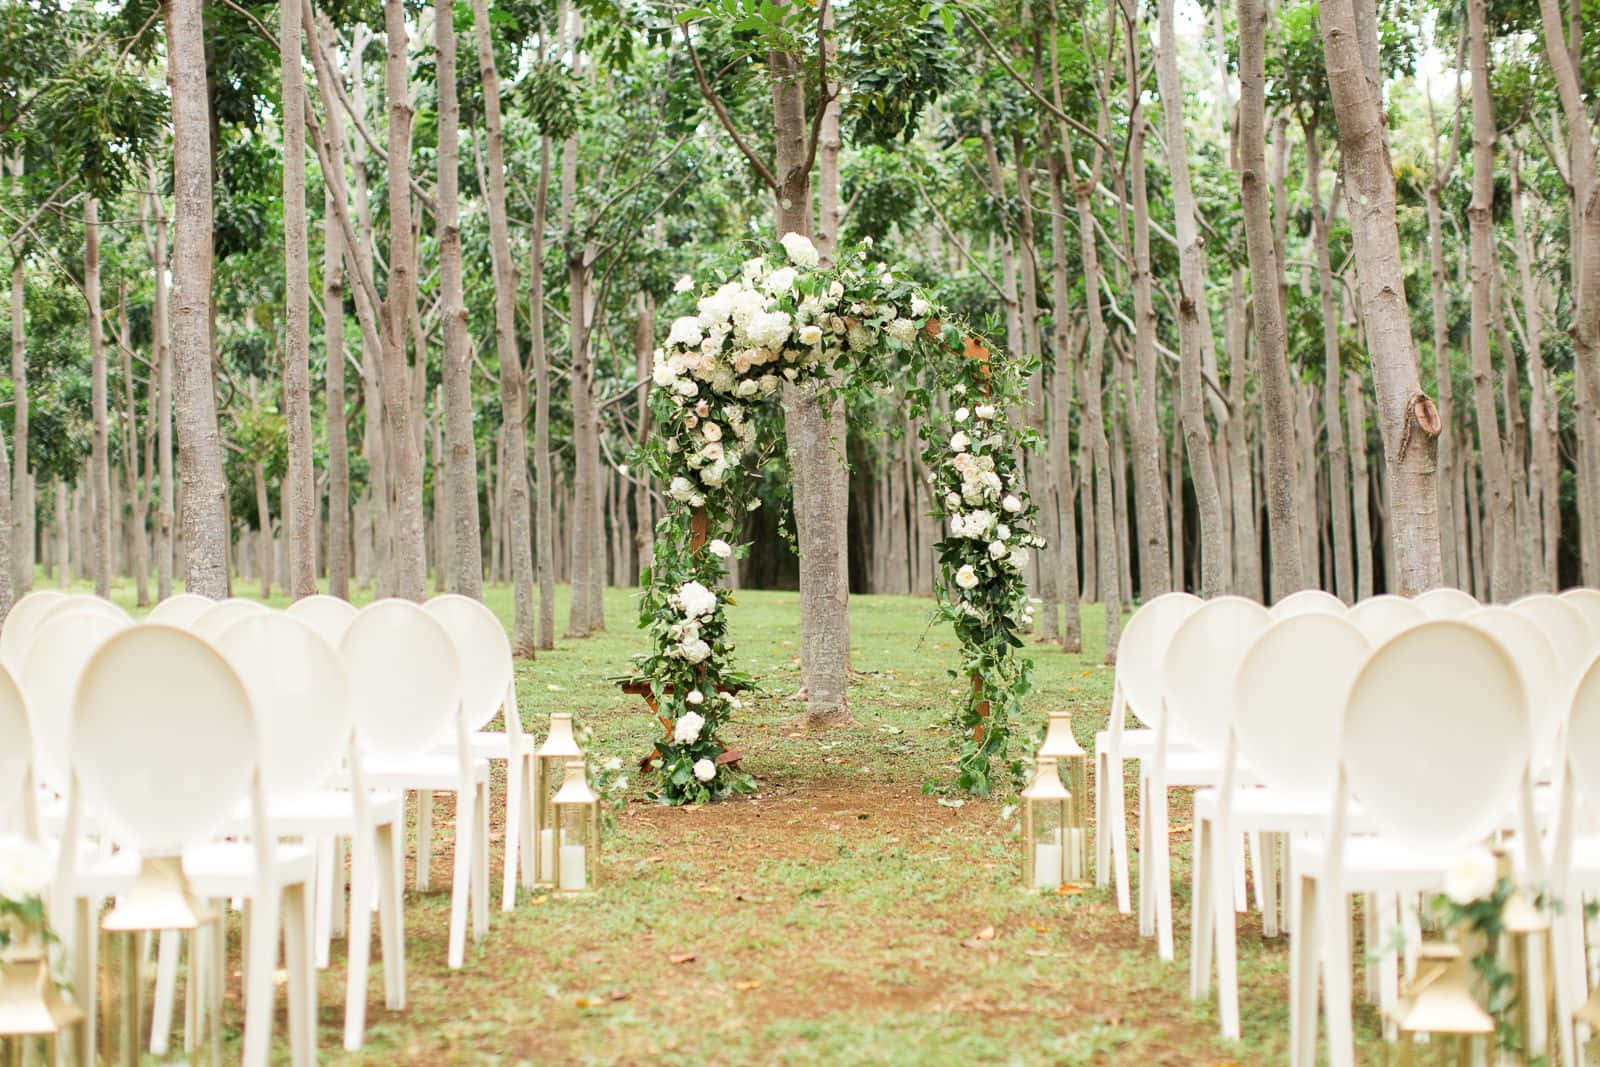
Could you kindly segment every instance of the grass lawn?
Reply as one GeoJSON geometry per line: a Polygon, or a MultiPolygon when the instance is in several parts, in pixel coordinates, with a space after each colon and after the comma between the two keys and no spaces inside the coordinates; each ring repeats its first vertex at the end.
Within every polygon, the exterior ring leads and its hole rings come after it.
{"type": "MultiPolygon", "coordinates": [[[[688,809],[663,808],[644,797],[650,782],[638,779],[607,843],[602,891],[582,900],[523,894],[513,914],[493,913],[488,937],[469,946],[464,969],[447,970],[449,802],[440,803],[432,893],[407,895],[408,1011],[385,1011],[376,958],[370,990],[368,1046],[359,1055],[340,1052],[344,965],[339,943],[320,990],[322,1062],[360,1064],[531,1063],[1250,1064],[1284,1062],[1287,1056],[1287,943],[1262,940],[1256,917],[1242,917],[1239,948],[1244,1041],[1221,1041],[1214,1006],[1188,1000],[1188,804],[1175,802],[1172,819],[1178,961],[1164,964],[1106,891],[1061,896],[1022,890],[1016,820],[1001,819],[1008,798],[960,800],[946,791],[954,776],[946,714],[958,683],[947,674],[955,644],[946,628],[928,629],[926,600],[860,596],[851,599],[854,725],[814,735],[799,731],[798,594],[744,591],[731,611],[740,656],[764,687],[725,735],[762,785],[754,799],[688,809]]],[[[640,701],[608,685],[642,644],[633,627],[634,594],[614,589],[606,595],[607,633],[569,641],[516,668],[523,719],[542,736],[548,713],[568,710],[592,729],[599,753],[633,762],[648,751],[656,727],[640,701]]],[[[1087,748],[1106,720],[1113,672],[1102,665],[1102,615],[1085,611],[1086,655],[1036,648],[1035,730],[1051,707],[1072,707],[1077,737],[1087,748]]],[[[1379,1060],[1372,1010],[1360,1006],[1361,1061],[1379,1060]]],[[[499,907],[499,799],[495,800],[491,899],[499,907]]],[[[493,588],[488,602],[509,623],[510,590],[493,588]]]]}

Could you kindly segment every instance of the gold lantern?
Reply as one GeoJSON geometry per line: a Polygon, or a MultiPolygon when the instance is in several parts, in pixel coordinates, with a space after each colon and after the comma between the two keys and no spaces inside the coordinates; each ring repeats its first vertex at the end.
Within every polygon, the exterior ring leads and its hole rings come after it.
{"type": "Polygon", "coordinates": [[[1065,831],[1069,824],[1073,797],[1060,780],[1055,759],[1040,756],[1034,778],[1022,792],[1023,881],[1026,887],[1052,889],[1066,882],[1066,864],[1065,831]]]}
{"type": "Polygon", "coordinates": [[[562,782],[562,769],[569,760],[581,758],[582,754],[573,732],[572,716],[568,713],[558,713],[550,715],[550,727],[546,740],[536,753],[533,784],[535,837],[537,844],[534,859],[534,883],[552,888],[557,884],[559,871],[559,830],[552,802],[553,794],[562,782]]]}
{"type": "Polygon", "coordinates": [[[11,944],[0,955],[0,1038],[47,1038],[53,1040],[65,1029],[84,1021],[84,1013],[61,993],[51,973],[48,950],[38,930],[23,928],[19,923],[11,922],[11,944]]]}
{"type": "Polygon", "coordinates": [[[1466,1045],[1473,1037],[1487,1037],[1495,1031],[1494,1019],[1480,1004],[1473,990],[1473,976],[1468,956],[1458,944],[1432,942],[1421,945],[1415,975],[1406,985],[1392,1013],[1400,1041],[1400,1064],[1411,1063],[1416,1034],[1426,1034],[1457,1038],[1459,1060],[1466,1063],[1466,1045]]]}
{"type": "Polygon", "coordinates": [[[590,892],[597,886],[599,873],[600,812],[598,795],[587,784],[584,759],[578,758],[565,763],[562,785],[551,800],[559,849],[557,892],[565,896],[590,892]]]}
{"type": "Polygon", "coordinates": [[[1048,758],[1055,760],[1057,773],[1071,797],[1062,837],[1065,882],[1086,882],[1090,876],[1089,857],[1089,838],[1086,810],[1083,799],[1088,796],[1087,788],[1089,755],[1074,738],[1070,710],[1051,711],[1046,735],[1037,755],[1040,759],[1048,758]]]}

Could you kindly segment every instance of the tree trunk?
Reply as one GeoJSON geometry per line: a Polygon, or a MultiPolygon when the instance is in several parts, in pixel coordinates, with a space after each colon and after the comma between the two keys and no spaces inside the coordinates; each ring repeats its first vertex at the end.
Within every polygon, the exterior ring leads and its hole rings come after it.
{"type": "Polygon", "coordinates": [[[55,484],[54,497],[54,525],[56,545],[57,583],[60,588],[67,588],[70,581],[70,569],[72,562],[70,549],[71,541],[71,531],[68,508],[68,489],[66,481],[58,479],[55,484]]]}
{"type": "MultiPolygon", "coordinates": [[[[594,571],[602,565],[603,551],[597,501],[599,491],[598,414],[593,397],[591,335],[595,305],[592,270],[585,250],[580,248],[567,255],[571,315],[570,322],[571,355],[569,381],[574,459],[572,512],[570,516],[572,573],[567,637],[589,637],[595,629],[593,591],[594,571]]],[[[564,178],[564,198],[569,204],[577,186],[564,178]]],[[[566,147],[567,159],[575,162],[577,148],[575,137],[566,147]]]]}
{"type": "Polygon", "coordinates": [[[227,492],[213,386],[210,325],[211,305],[213,215],[210,135],[202,0],[164,0],[169,84],[171,88],[176,237],[174,242],[171,339],[180,476],[182,485],[185,591],[220,600],[228,595],[228,557],[227,492]]]}
{"type": "Polygon", "coordinates": [[[88,329],[92,371],[91,381],[92,441],[90,460],[90,484],[93,495],[93,559],[92,570],[97,596],[110,597],[112,560],[107,398],[107,371],[101,295],[98,201],[90,196],[85,200],[84,215],[85,236],[84,283],[88,312],[88,329]]]}
{"type": "Polygon", "coordinates": [[[1254,490],[1254,473],[1245,387],[1250,368],[1249,334],[1243,271],[1236,267],[1231,276],[1228,310],[1224,327],[1230,366],[1228,388],[1231,417],[1229,444],[1231,450],[1234,571],[1233,592],[1259,601],[1264,599],[1258,526],[1254,490]]]}
{"type": "MultiPolygon", "coordinates": [[[[1226,592],[1227,568],[1223,538],[1222,504],[1213,463],[1202,395],[1202,364],[1201,325],[1198,306],[1206,301],[1203,240],[1199,232],[1194,196],[1190,179],[1174,27],[1173,0],[1160,0],[1157,75],[1166,132],[1166,149],[1171,176],[1180,265],[1178,316],[1180,339],[1180,408],[1182,432],[1197,503],[1201,544],[1200,595],[1209,598],[1226,592]]],[[[1179,488],[1171,504],[1176,515],[1182,515],[1181,470],[1173,480],[1179,488]]],[[[1182,588],[1182,571],[1176,576],[1182,588]]],[[[1136,174],[1136,188],[1142,184],[1136,174]]]]}
{"type": "Polygon", "coordinates": [[[1320,11],[1329,84],[1339,126],[1345,178],[1368,348],[1370,352],[1388,477],[1390,548],[1399,587],[1390,591],[1409,595],[1440,584],[1441,574],[1434,439],[1440,430],[1437,410],[1420,386],[1405,295],[1396,218],[1394,175],[1378,105],[1369,87],[1358,45],[1353,0],[1323,0],[1320,11]]]}
{"type": "Polygon", "coordinates": [[[284,582],[292,599],[317,593],[314,552],[314,528],[317,516],[309,367],[309,266],[308,227],[305,197],[305,94],[302,71],[302,0],[280,0],[280,37],[283,155],[282,185],[284,222],[286,343],[283,379],[283,403],[288,435],[288,455],[283,522],[288,543],[289,567],[284,582]]]}
{"type": "Polygon", "coordinates": [[[254,487],[258,514],[257,554],[262,600],[271,597],[275,567],[270,496],[263,466],[259,461],[253,464],[254,487]]]}
{"type": "Polygon", "coordinates": [[[1479,451],[1484,474],[1485,505],[1491,530],[1490,585],[1492,598],[1499,603],[1511,600],[1516,593],[1516,540],[1511,485],[1496,412],[1496,386],[1491,356],[1491,272],[1495,269],[1491,214],[1497,134],[1488,78],[1486,0],[1468,0],[1469,54],[1473,124],[1473,164],[1472,197],[1468,210],[1471,264],[1471,299],[1470,342],[1479,451]]]}
{"type": "Polygon", "coordinates": [[[1542,352],[1543,310],[1540,283],[1534,265],[1533,249],[1525,219],[1519,152],[1511,162],[1511,212],[1523,312],[1523,333],[1527,345],[1530,406],[1529,479],[1537,494],[1543,562],[1542,588],[1549,592],[1559,588],[1558,559],[1561,522],[1559,485],[1560,475],[1558,444],[1559,412],[1542,352]]]}
{"type": "MultiPolygon", "coordinates": [[[[1432,311],[1432,342],[1434,353],[1440,420],[1445,427],[1451,424],[1453,405],[1448,334],[1440,183],[1436,178],[1423,187],[1428,224],[1430,260],[1430,287],[1432,311]]],[[[1453,507],[1453,443],[1451,434],[1440,434],[1437,447],[1439,523],[1442,531],[1454,531],[1453,507]]],[[[1441,580],[1449,584],[1462,584],[1454,535],[1441,535],[1441,580]]]]}
{"type": "Polygon", "coordinates": [[[122,437],[121,448],[126,491],[130,507],[128,526],[131,534],[128,559],[135,582],[136,605],[141,608],[150,606],[148,582],[149,570],[149,555],[145,532],[147,505],[146,490],[141,486],[139,437],[137,426],[130,324],[128,320],[125,286],[119,286],[118,320],[122,383],[122,437]]]}
{"type": "MultiPolygon", "coordinates": [[[[31,588],[33,579],[33,541],[34,537],[33,488],[29,457],[29,404],[25,315],[26,266],[23,247],[20,243],[14,248],[10,294],[11,342],[11,368],[14,412],[13,427],[13,454],[6,461],[10,466],[9,492],[11,564],[8,571],[12,576],[11,591],[13,595],[24,593],[31,588]]],[[[23,153],[19,149],[11,158],[11,176],[16,184],[20,184],[24,171],[23,153]]]]}
{"type": "MultiPolygon", "coordinates": [[[[1064,651],[1075,653],[1082,651],[1082,631],[1075,486],[1072,468],[1070,417],[1073,404],[1073,379],[1072,354],[1081,335],[1074,336],[1069,319],[1069,265],[1066,252],[1064,177],[1065,166],[1061,154],[1051,153],[1048,160],[1051,204],[1052,292],[1053,311],[1052,366],[1050,385],[1050,435],[1048,439],[1048,474],[1055,500],[1052,512],[1057,525],[1045,532],[1058,544],[1057,571],[1064,618],[1059,641],[1064,651]]],[[[1059,79],[1055,80],[1059,99],[1059,79]]]]}
{"type": "MultiPolygon", "coordinates": [[[[531,326],[532,374],[535,385],[534,440],[537,577],[539,594],[537,646],[541,651],[554,648],[554,608],[556,576],[555,526],[553,512],[552,476],[549,434],[550,412],[550,374],[546,344],[543,302],[543,235],[547,210],[548,181],[551,159],[550,139],[542,137],[540,170],[531,235],[529,259],[529,310],[531,326]]],[[[522,479],[526,483],[526,467],[522,479]]]]}
{"type": "MultiPolygon", "coordinates": [[[[639,385],[636,391],[638,405],[636,447],[642,447],[648,441],[651,430],[651,416],[649,398],[655,334],[655,299],[649,292],[641,291],[637,296],[638,319],[635,330],[635,370],[639,385]]],[[[647,472],[629,472],[634,482],[634,551],[639,575],[652,565],[654,520],[650,490],[647,480],[639,480],[641,474],[648,478],[647,472]]]]}
{"type": "Polygon", "coordinates": [[[336,216],[333,189],[325,189],[325,239],[323,268],[326,381],[326,427],[329,481],[328,496],[328,543],[326,554],[330,595],[348,600],[350,595],[350,499],[345,381],[343,234],[336,216]]]}
{"type": "Polygon", "coordinates": [[[1240,48],[1240,112],[1239,117],[1240,183],[1254,306],[1253,317],[1257,347],[1256,363],[1261,379],[1263,443],[1271,566],[1270,596],[1274,601],[1302,587],[1304,579],[1299,540],[1299,510],[1295,496],[1294,419],[1293,387],[1288,366],[1277,253],[1269,214],[1265,144],[1265,36],[1267,13],[1260,0],[1238,0],[1240,48]]]}

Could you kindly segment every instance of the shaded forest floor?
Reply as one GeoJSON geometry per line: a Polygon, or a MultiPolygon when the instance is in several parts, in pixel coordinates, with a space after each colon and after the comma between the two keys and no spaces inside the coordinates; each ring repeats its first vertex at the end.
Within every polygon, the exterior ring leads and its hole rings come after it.
{"type": "MultiPolygon", "coordinates": [[[[811,736],[799,731],[798,594],[744,591],[732,616],[740,657],[764,687],[726,735],[762,786],[754,799],[684,810],[657,806],[638,779],[607,843],[602,892],[581,900],[523,894],[514,913],[493,912],[488,938],[469,947],[463,970],[446,969],[450,802],[439,803],[432,893],[407,892],[408,1011],[385,1011],[377,959],[370,984],[368,1047],[360,1054],[340,1053],[344,976],[341,944],[320,983],[322,1062],[361,1064],[532,1063],[1254,1064],[1287,1061],[1287,940],[1263,940],[1255,915],[1240,923],[1243,1042],[1221,1041],[1213,1005],[1187,999],[1189,842],[1187,803],[1172,812],[1178,962],[1164,964],[1106,890],[1064,896],[1023,891],[1015,820],[1001,821],[1005,798],[957,800],[946,713],[956,683],[948,675],[953,635],[927,626],[927,601],[889,597],[852,597],[854,726],[811,736]]],[[[608,633],[570,641],[517,668],[522,714],[542,734],[548,712],[571,711],[590,728],[599,753],[632,762],[649,750],[654,724],[638,702],[610,684],[640,647],[629,590],[607,592],[608,633]]],[[[1085,748],[1106,721],[1113,672],[1102,665],[1101,613],[1085,610],[1086,656],[1035,648],[1037,691],[1029,700],[1041,732],[1045,710],[1068,705],[1085,748]]],[[[1378,1062],[1374,1016],[1362,1005],[1361,1061],[1378,1062]]],[[[500,804],[496,789],[491,900],[499,904],[500,804]]],[[[510,591],[496,587],[488,601],[509,623],[510,591]]]]}

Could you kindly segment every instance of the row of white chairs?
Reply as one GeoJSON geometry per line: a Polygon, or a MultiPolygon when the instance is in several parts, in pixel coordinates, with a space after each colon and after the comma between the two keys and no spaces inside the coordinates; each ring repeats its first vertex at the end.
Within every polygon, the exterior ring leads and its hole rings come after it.
{"type": "MultiPolygon", "coordinates": [[[[378,907],[387,1006],[404,1008],[403,846],[405,793],[419,793],[417,887],[426,889],[432,791],[457,794],[449,963],[462,965],[469,919],[475,937],[488,929],[488,759],[507,760],[506,859],[502,907],[513,907],[518,879],[531,886],[534,746],[517,713],[510,647],[502,624],[477,600],[447,595],[422,605],[386,599],[358,612],[344,601],[316,595],[278,613],[252,601],[173,596],[138,625],[110,601],[43,590],[18,601],[0,634],[0,831],[15,830],[58,844],[61,860],[51,911],[66,929],[75,988],[93,997],[98,900],[138,893],[142,857],[178,856],[199,897],[242,899],[247,905],[244,1062],[266,1062],[279,917],[285,925],[293,1059],[314,1060],[314,969],[327,964],[331,934],[348,925],[349,957],[344,1044],[359,1049],[364,1031],[372,904],[378,907]],[[350,912],[333,903],[344,892],[342,845],[351,843],[350,912]],[[484,730],[503,708],[504,732],[484,730]]],[[[193,1046],[206,1019],[220,1001],[220,944],[197,937],[189,943],[190,999],[186,1044],[193,1046]]],[[[164,1053],[171,1024],[180,935],[170,928],[161,935],[151,1050],[164,1053]]]]}
{"type": "MultiPolygon", "coordinates": [[[[1167,793],[1176,786],[1196,786],[1191,993],[1205,997],[1216,962],[1223,1033],[1237,1038],[1239,1022],[1233,914],[1245,906],[1241,835],[1249,834],[1264,932],[1276,933],[1276,838],[1287,837],[1285,923],[1292,934],[1291,1027],[1295,1063],[1313,1063],[1317,970],[1323,970],[1332,1063],[1351,1063],[1348,925],[1350,894],[1365,894],[1368,948],[1386,945],[1396,924],[1417,942],[1416,896],[1436,889],[1465,844],[1495,831],[1514,830],[1525,875],[1568,889],[1600,889],[1600,838],[1575,837],[1574,819],[1554,820],[1554,811],[1591,812],[1576,789],[1585,769],[1600,773],[1600,762],[1559,773],[1590,758],[1584,729],[1600,738],[1600,590],[1533,596],[1506,607],[1485,607],[1457,590],[1438,590],[1410,600],[1379,596],[1350,608],[1324,593],[1295,594],[1270,610],[1236,596],[1205,602],[1181,593],[1153,599],[1130,620],[1120,652],[1112,720],[1097,746],[1100,880],[1116,879],[1120,906],[1129,906],[1120,771],[1126,758],[1140,760],[1140,930],[1156,936],[1162,957],[1172,959],[1167,793]],[[1142,732],[1126,728],[1130,709],[1151,728],[1142,732]]],[[[1570,1064],[1575,1039],[1570,1014],[1587,991],[1582,922],[1569,918],[1556,941],[1560,1044],[1570,1064]]],[[[1396,1004],[1398,959],[1389,951],[1367,970],[1369,990],[1386,1010],[1396,1004]]],[[[1541,1016],[1530,1025],[1530,1040],[1541,1049],[1547,1038],[1541,1016]]]]}

